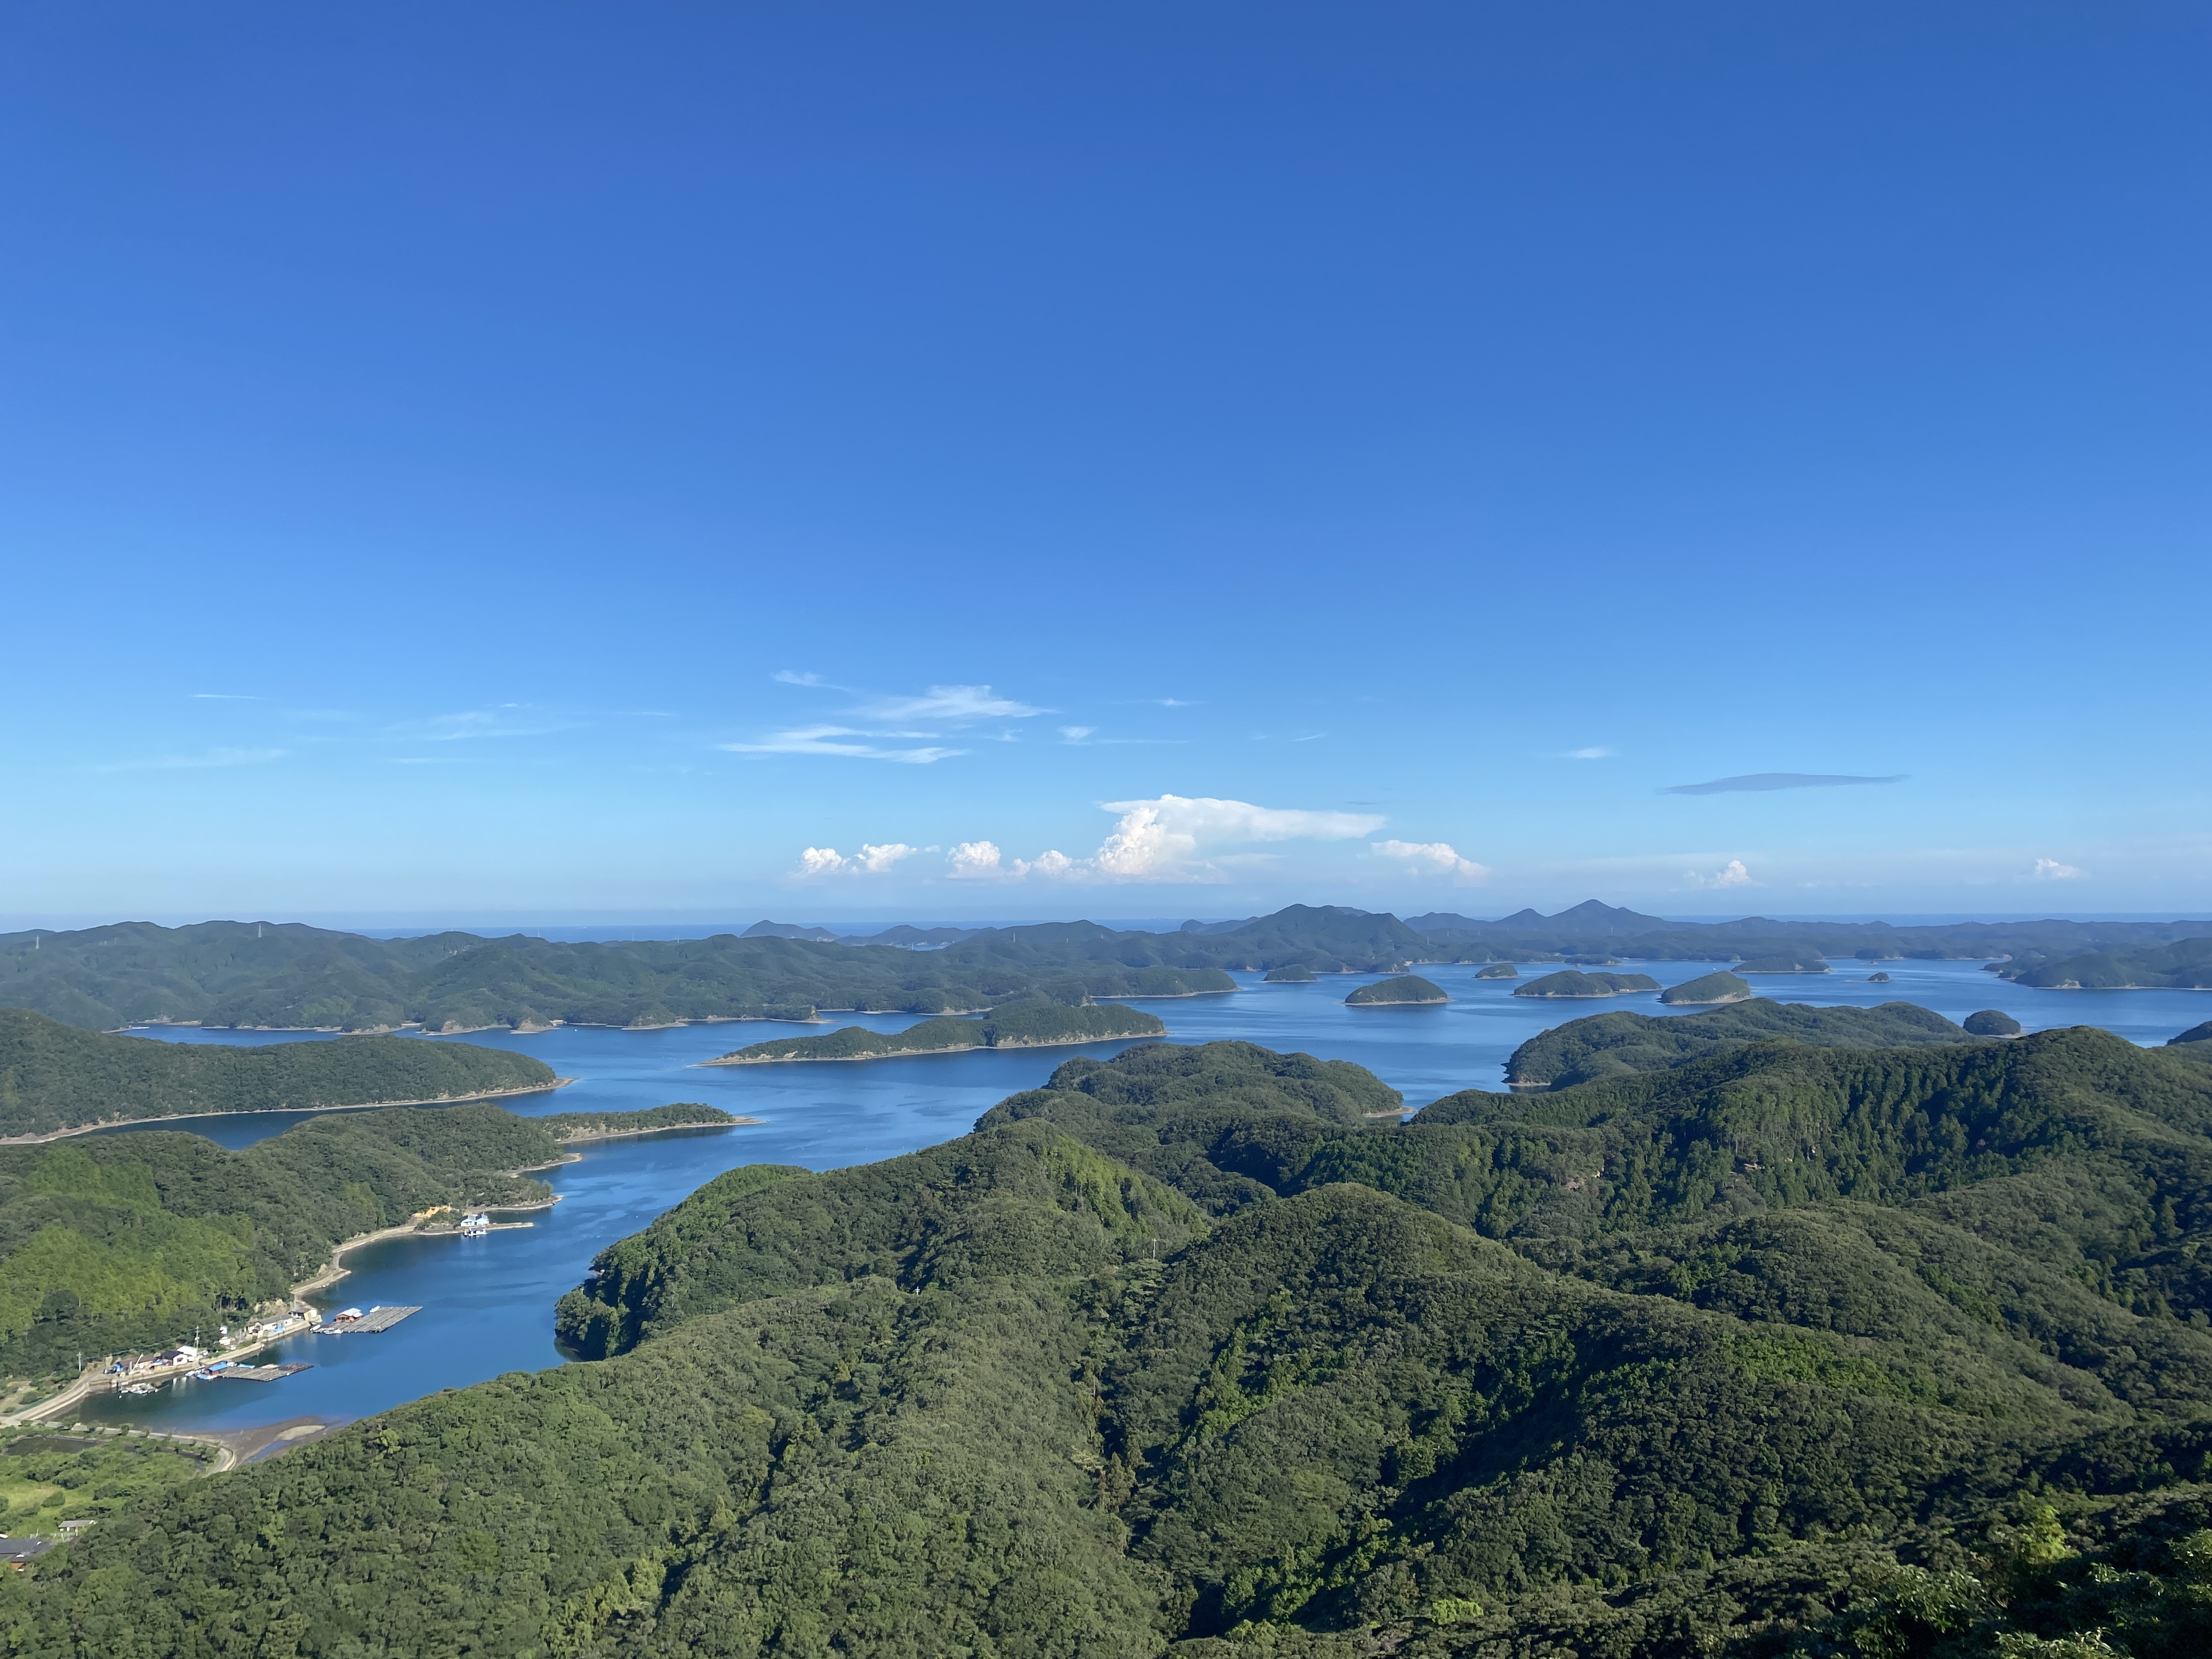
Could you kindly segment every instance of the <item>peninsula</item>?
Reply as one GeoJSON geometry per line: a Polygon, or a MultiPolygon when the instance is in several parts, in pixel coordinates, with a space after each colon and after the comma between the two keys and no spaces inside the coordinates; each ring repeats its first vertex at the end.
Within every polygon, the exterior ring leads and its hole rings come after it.
{"type": "Polygon", "coordinates": [[[542,1092],[559,1082],[550,1067],[533,1057],[480,1046],[390,1036],[362,1036],[247,1047],[179,1043],[83,1030],[26,1010],[0,1007],[0,1144],[37,1141],[124,1122],[254,1111],[324,1111],[375,1105],[424,1104],[542,1092]]]}
{"type": "Polygon", "coordinates": [[[526,1173],[564,1161],[568,1141],[734,1121],[714,1108],[690,1105],[527,1119],[490,1103],[349,1111],[310,1119],[239,1152],[190,1133],[162,1131],[78,1137],[51,1145],[0,1147],[0,1375],[32,1379],[68,1376],[78,1356],[155,1348],[240,1319],[258,1304],[293,1293],[348,1245],[448,1209],[542,1207],[552,1188],[526,1173]]]}
{"type": "Polygon", "coordinates": [[[1167,1029],[1158,1017],[1142,1011],[1114,1005],[1056,1006],[1045,1003],[1002,1006],[981,1020],[946,1018],[927,1019],[897,1033],[882,1033],[852,1025],[820,1036],[771,1039],[702,1063],[711,1066],[783,1062],[860,1060],[997,1048],[1049,1047],[1163,1036],[1167,1029]]]}

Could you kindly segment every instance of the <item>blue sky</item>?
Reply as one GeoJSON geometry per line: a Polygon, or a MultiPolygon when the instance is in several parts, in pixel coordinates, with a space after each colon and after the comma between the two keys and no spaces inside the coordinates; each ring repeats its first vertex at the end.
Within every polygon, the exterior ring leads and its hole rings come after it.
{"type": "Polygon", "coordinates": [[[125,7],[17,7],[0,26],[0,544],[8,603],[0,724],[0,921],[252,915],[360,919],[1237,915],[1297,899],[1483,915],[1597,896],[1669,914],[2201,911],[2212,904],[2203,634],[2209,586],[2211,19],[2191,6],[818,6],[125,7]],[[1664,792],[1776,774],[1890,781],[1664,792]]]}

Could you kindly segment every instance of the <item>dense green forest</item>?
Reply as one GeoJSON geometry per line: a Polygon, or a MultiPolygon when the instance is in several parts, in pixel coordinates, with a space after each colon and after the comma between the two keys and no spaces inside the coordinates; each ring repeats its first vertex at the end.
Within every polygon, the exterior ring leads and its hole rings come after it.
{"type": "Polygon", "coordinates": [[[1068,1006],[1039,1000],[1003,1004],[981,1019],[940,1018],[924,1020],[900,1032],[883,1033],[853,1025],[821,1036],[775,1039],[753,1044],[704,1064],[738,1065],[781,1061],[854,1060],[974,1050],[977,1048],[1057,1046],[1159,1036],[1167,1029],[1155,1015],[1121,1006],[1068,1006]]]}
{"type": "Polygon", "coordinates": [[[532,1057],[474,1045],[367,1036],[252,1047],[185,1044],[84,1030],[24,1010],[0,1007],[0,1139],[17,1139],[84,1126],[209,1113],[315,1109],[412,1101],[453,1099],[553,1086],[552,1069],[532,1057]]]}
{"type": "Polygon", "coordinates": [[[2029,987],[2061,989],[2137,988],[2212,989],[2212,938],[2199,937],[2159,947],[2090,952],[2063,956],[2045,951],[2024,951],[1998,970],[2002,975],[2029,987]]]}
{"type": "Polygon", "coordinates": [[[811,1019],[818,1009],[925,1014],[978,1012],[1046,983],[1073,980],[1094,997],[1175,997],[1235,990],[1216,960],[1241,954],[1234,945],[1076,923],[992,931],[938,951],[769,937],[564,944],[518,935],[493,940],[457,933],[386,941],[295,926],[212,922],[174,930],[136,922],[77,933],[0,935],[0,1001],[94,1030],[160,1021],[252,1027],[381,1030],[414,1022],[435,1033],[502,1027],[531,1031],[557,1023],[645,1027],[708,1019],[811,1019]]]}
{"type": "Polygon", "coordinates": [[[214,1448],[190,1441],[154,1441],[140,1436],[70,1435],[40,1426],[0,1432],[0,1534],[18,1538],[55,1535],[63,1522],[94,1520],[128,1507],[136,1501],[206,1474],[214,1448]]]}
{"type": "Polygon", "coordinates": [[[1443,988],[1419,975],[1407,975],[1387,979],[1356,988],[1345,998],[1346,1006],[1358,1007],[1443,1004],[1449,1000],[1443,988]]]}
{"type": "MultiPolygon", "coordinates": [[[[214,1328],[318,1270],[337,1243],[440,1206],[542,1202],[550,1189],[519,1172],[559,1160],[563,1119],[525,1119],[493,1105],[344,1112],[308,1121],[237,1152],[199,1136],[170,1130],[87,1136],[39,1146],[0,1147],[0,1375],[42,1376],[74,1372],[76,1356],[152,1348],[214,1328]]],[[[591,1122],[608,1126],[621,1115],[591,1114],[591,1122]]],[[[690,1120],[712,1108],[678,1108],[690,1120]]]]}
{"type": "Polygon", "coordinates": [[[1513,1087],[1566,1087],[1601,1078],[1669,1069],[1743,1043],[1781,1040],[1826,1047],[1899,1048],[1966,1042],[1970,1033],[1936,1013],[1911,1003],[1891,1002],[1873,1008],[1820,1007],[1755,999],[1689,1015],[1656,1016],[1620,1011],[1583,1018],[1541,1033],[1520,1045],[1506,1063],[1505,1078],[1513,1087]]]}
{"type": "Polygon", "coordinates": [[[1462,1093],[1396,1126],[1397,1096],[1358,1067],[1230,1043],[1076,1058],[945,1146],[851,1170],[741,1167],[606,1252],[557,1314],[562,1339],[598,1360],[432,1396],[263,1465],[142,1501],[0,1590],[0,1629],[21,1655],[1184,1655],[1186,1659],[1784,1656],[2179,1659],[2212,1635],[2212,1322],[2196,1251],[2212,1218],[2212,1067],[2081,1030],[2004,1042],[1873,1051],[1756,1043],[1668,1070],[1530,1097],[1462,1093]]]}
{"type": "Polygon", "coordinates": [[[1755,994],[1747,982],[1732,972],[1722,970],[1664,988],[1659,997],[1660,1003],[1669,1006],[1689,1006],[1721,1005],[1748,1000],[1755,994]]]}

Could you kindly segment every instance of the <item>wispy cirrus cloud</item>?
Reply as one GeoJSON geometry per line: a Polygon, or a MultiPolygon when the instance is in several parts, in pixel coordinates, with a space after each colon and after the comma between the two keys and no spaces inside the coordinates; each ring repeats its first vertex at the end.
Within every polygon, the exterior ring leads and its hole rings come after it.
{"type": "Polygon", "coordinates": [[[803,755],[865,759],[915,764],[927,764],[969,752],[963,749],[937,745],[897,748],[884,746],[879,738],[905,739],[935,735],[924,732],[880,733],[842,726],[820,725],[769,733],[755,743],[729,742],[717,746],[728,752],[753,755],[803,755]]]}
{"type": "Polygon", "coordinates": [[[1730,776],[1704,782],[1665,787],[1658,793],[1683,795],[1702,795],[1728,793],[1752,793],[1808,788],[1889,784],[1903,781],[1907,775],[1869,775],[1787,773],[1765,773],[1730,776]]]}
{"type": "Polygon", "coordinates": [[[884,696],[864,698],[854,711],[862,718],[881,720],[933,720],[954,723],[987,719],[1025,719],[1043,714],[1045,709],[998,695],[988,684],[947,684],[929,686],[920,696],[884,696]]]}
{"type": "Polygon", "coordinates": [[[186,694],[190,700],[247,701],[264,701],[260,696],[247,694],[205,693],[186,694]]]}
{"type": "Polygon", "coordinates": [[[1601,745],[1594,745],[1565,751],[1563,757],[1587,761],[1593,761],[1617,757],[1617,751],[1610,747],[1601,745]]]}
{"type": "Polygon", "coordinates": [[[192,754],[167,756],[141,760],[119,762],[94,765],[91,769],[103,773],[142,770],[191,769],[263,764],[284,757],[288,751],[278,748],[255,749],[218,747],[192,754]]]}
{"type": "MultiPolygon", "coordinates": [[[[805,755],[926,764],[970,752],[943,743],[943,731],[913,728],[912,721],[958,730],[985,720],[1024,720],[1046,712],[1042,708],[1001,696],[988,684],[934,684],[915,695],[861,693],[831,683],[819,674],[783,669],[771,677],[777,682],[805,689],[835,691],[855,699],[836,720],[773,731],[750,741],[726,742],[717,746],[727,752],[752,755],[805,755]]],[[[988,734],[995,740],[1012,741],[1014,732],[988,734]]]]}
{"type": "Polygon", "coordinates": [[[400,729],[395,734],[413,741],[443,742],[535,737],[572,729],[575,722],[556,717],[543,708],[519,702],[507,702],[476,709],[433,716],[400,729]]]}

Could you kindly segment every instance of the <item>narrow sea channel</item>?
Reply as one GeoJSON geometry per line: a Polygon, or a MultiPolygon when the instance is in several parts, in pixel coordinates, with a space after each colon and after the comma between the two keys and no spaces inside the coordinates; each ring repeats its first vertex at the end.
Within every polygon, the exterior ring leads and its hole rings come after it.
{"type": "MultiPolygon", "coordinates": [[[[760,1125],[586,1144],[580,1159],[548,1174],[562,1201],[527,1218],[534,1224],[471,1240],[452,1237],[385,1241],[349,1256],[349,1276],[310,1298],[326,1310],[377,1304],[420,1305],[423,1311],[384,1334],[292,1338],[264,1358],[313,1366],[281,1382],[180,1382],[148,1398],[102,1397],[74,1413],[78,1420],[169,1429],[238,1429],[292,1419],[350,1420],[439,1390],[563,1362],[551,1339],[552,1306],[606,1243],[639,1229],[717,1174],[742,1164],[773,1161],[823,1170],[889,1158],[958,1136],[1001,1097],[1042,1083],[1073,1053],[1111,1056],[1127,1043],[831,1064],[701,1068],[699,1062],[789,1028],[723,1024],[640,1032],[566,1027],[529,1036],[481,1033],[458,1039],[532,1053],[576,1082],[558,1091],[503,1103],[522,1115],[702,1101],[763,1121],[760,1125]]],[[[1543,1030],[1595,1012],[1662,1012],[1651,995],[1558,1004],[1511,997],[1515,981],[1477,981],[1471,966],[1422,969],[1453,997],[1443,1008],[1351,1010],[1341,999],[1375,975],[1333,976],[1308,986],[1270,986],[1246,975],[1237,994],[1148,1002],[1178,1043],[1235,1039],[1365,1065],[1417,1106],[1463,1087],[1502,1088],[1503,1063],[1516,1046],[1543,1030]]],[[[1754,981],[1763,995],[1823,1006],[1914,1001],[1956,1020],[1979,1008],[2000,1007],[2033,1030],[2068,1024],[2099,1024],[2140,1044],[2158,1045],[2212,1014],[2212,995],[2178,992],[2063,993],[2016,988],[1970,963],[1887,963],[1890,984],[1868,985],[1865,967],[1754,981]]],[[[175,1124],[237,1148],[282,1131],[305,1114],[258,1114],[175,1124]]],[[[155,1029],[139,1034],[177,1042],[251,1043],[300,1040],[301,1034],[155,1029]]],[[[1668,985],[1712,971],[1713,963],[1626,963],[1668,985]]],[[[836,1023],[902,1030],[909,1016],[836,1017],[836,1023]]]]}

